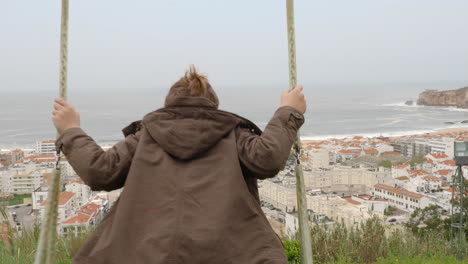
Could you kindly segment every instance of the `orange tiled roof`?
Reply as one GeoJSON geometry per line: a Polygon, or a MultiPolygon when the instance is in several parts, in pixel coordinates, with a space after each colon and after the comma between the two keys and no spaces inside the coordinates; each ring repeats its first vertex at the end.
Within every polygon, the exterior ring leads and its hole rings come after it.
{"type": "Polygon", "coordinates": [[[411,175],[409,176],[414,177],[426,175],[429,175],[430,173],[426,171],[422,170],[408,170],[408,171],[411,175]]]}
{"type": "MultiPolygon", "coordinates": [[[[74,195],[74,193],[72,192],[60,192],[59,196],[59,200],[58,205],[65,205],[74,195]]],[[[47,200],[41,202],[40,206],[45,206],[47,202],[47,200]]]]}
{"type": "Polygon", "coordinates": [[[376,149],[365,149],[363,150],[365,154],[378,154],[378,150],[376,149]]]}
{"type": "Polygon", "coordinates": [[[45,154],[43,155],[32,155],[25,157],[28,158],[32,159],[37,158],[55,158],[55,155],[53,154],[45,154]]]}
{"type": "Polygon", "coordinates": [[[83,180],[81,178],[77,178],[67,183],[67,185],[70,184],[77,183],[81,184],[85,184],[83,180]]]}
{"type": "Polygon", "coordinates": [[[396,188],[385,184],[377,184],[373,186],[375,187],[373,188],[381,189],[387,191],[405,196],[416,199],[420,199],[421,198],[425,196],[418,193],[413,192],[403,189],[396,188]]]}
{"type": "Polygon", "coordinates": [[[63,222],[63,224],[80,224],[87,223],[91,217],[88,215],[82,213],[78,213],[78,214],[71,218],[63,222]]]}
{"type": "Polygon", "coordinates": [[[350,197],[345,197],[347,198],[342,198],[344,199],[348,202],[355,205],[360,205],[361,203],[354,200],[350,197]]]}
{"type": "Polygon", "coordinates": [[[444,153],[430,153],[429,155],[435,158],[435,159],[439,159],[448,158],[448,156],[444,153]]]}
{"type": "Polygon", "coordinates": [[[403,176],[399,177],[395,178],[395,179],[400,180],[408,180],[410,179],[406,176],[403,176]]]}
{"type": "Polygon", "coordinates": [[[445,176],[453,172],[453,170],[446,169],[444,170],[439,170],[435,172],[434,173],[434,174],[441,175],[445,176]]]}
{"type": "Polygon", "coordinates": [[[438,177],[432,176],[427,176],[423,177],[424,180],[429,181],[441,181],[442,179],[438,177]]]}
{"type": "Polygon", "coordinates": [[[409,164],[400,164],[398,165],[394,165],[393,168],[398,169],[404,169],[409,167],[409,164]]]}
{"type": "Polygon", "coordinates": [[[74,193],[72,192],[61,192],[59,198],[59,205],[63,205],[67,203],[74,195],[74,193]]]}
{"type": "Polygon", "coordinates": [[[446,165],[451,166],[456,166],[456,164],[454,160],[445,160],[438,163],[446,165]]]}
{"type": "Polygon", "coordinates": [[[79,211],[88,215],[92,215],[97,212],[100,207],[100,206],[96,204],[91,202],[92,203],[87,203],[82,206],[79,210],[79,211]]]}

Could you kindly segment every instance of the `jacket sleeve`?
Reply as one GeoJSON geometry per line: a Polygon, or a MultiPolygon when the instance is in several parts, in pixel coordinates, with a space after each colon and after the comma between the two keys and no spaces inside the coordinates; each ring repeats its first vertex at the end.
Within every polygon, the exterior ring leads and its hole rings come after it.
{"type": "Polygon", "coordinates": [[[283,106],[278,109],[267,125],[262,135],[256,135],[247,129],[237,128],[237,148],[241,164],[259,179],[274,177],[285,165],[291,150],[293,144],[296,138],[297,132],[304,122],[304,116],[294,108],[287,106],[283,106]]]}
{"type": "Polygon", "coordinates": [[[57,148],[62,150],[71,166],[83,180],[94,191],[104,190],[107,191],[118,189],[124,186],[127,175],[141,132],[129,135],[123,140],[114,145],[111,149],[105,151],[89,136],[80,128],[70,128],[60,135],[55,144],[57,148]]]}

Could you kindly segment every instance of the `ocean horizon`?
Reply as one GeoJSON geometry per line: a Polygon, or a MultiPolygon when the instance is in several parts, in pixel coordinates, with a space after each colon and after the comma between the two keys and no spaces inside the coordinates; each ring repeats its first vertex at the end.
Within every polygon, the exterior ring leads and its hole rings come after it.
{"type": "MultiPolygon", "coordinates": [[[[436,89],[440,90],[457,89],[464,86],[456,83],[429,84],[388,84],[354,85],[323,84],[305,85],[304,91],[309,106],[305,114],[306,121],[301,129],[301,138],[305,140],[317,140],[331,138],[340,138],[358,135],[367,137],[388,136],[400,136],[427,133],[450,128],[468,127],[468,123],[461,123],[468,120],[468,109],[461,109],[453,107],[441,107],[409,105],[404,104],[408,100],[417,101],[419,93],[427,89],[436,89]]],[[[145,114],[162,107],[168,88],[158,87],[147,89],[112,90],[108,89],[84,90],[77,91],[71,87],[69,94],[69,102],[80,112],[82,128],[100,144],[105,145],[116,143],[124,138],[121,129],[136,120],[142,119],[145,114]]],[[[28,92],[26,96],[18,91],[10,91],[2,96],[0,116],[0,149],[33,148],[36,141],[55,139],[56,132],[50,117],[56,92],[49,90],[28,92]]],[[[279,106],[281,91],[285,89],[279,85],[259,87],[234,87],[213,85],[220,99],[220,109],[236,113],[252,121],[263,129],[279,106]]]]}

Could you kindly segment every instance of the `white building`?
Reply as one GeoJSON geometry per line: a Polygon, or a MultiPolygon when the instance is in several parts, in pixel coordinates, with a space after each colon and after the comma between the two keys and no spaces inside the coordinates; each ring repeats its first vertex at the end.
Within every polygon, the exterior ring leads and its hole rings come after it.
{"type": "Polygon", "coordinates": [[[427,176],[423,177],[423,183],[425,191],[428,192],[439,190],[442,186],[443,178],[441,177],[430,176],[427,176]]]}
{"type": "Polygon", "coordinates": [[[43,184],[45,180],[45,175],[44,170],[40,170],[40,169],[33,171],[11,169],[7,171],[0,173],[0,192],[20,194],[31,193],[43,184]]]}
{"type": "Polygon", "coordinates": [[[338,162],[342,162],[352,160],[359,155],[355,152],[348,150],[344,149],[337,151],[337,160],[338,162]]]}
{"type": "Polygon", "coordinates": [[[409,174],[408,170],[410,170],[411,169],[409,164],[401,164],[399,165],[394,165],[392,168],[392,177],[395,178],[401,177],[404,176],[409,176],[409,174]]]}
{"type": "Polygon", "coordinates": [[[299,231],[299,223],[298,216],[296,212],[292,212],[288,213],[285,213],[285,225],[286,235],[290,238],[294,238],[299,231]]]}
{"type": "Polygon", "coordinates": [[[65,185],[65,191],[75,193],[77,206],[81,206],[88,202],[92,194],[91,188],[87,185],[79,178],[76,179],[70,182],[65,185]]]}
{"type": "MultiPolygon", "coordinates": [[[[74,212],[76,205],[75,200],[76,198],[74,193],[70,192],[60,192],[59,194],[58,205],[58,217],[57,222],[60,223],[67,219],[72,215],[76,212],[74,212]]],[[[44,216],[45,212],[45,208],[47,203],[47,200],[40,203],[39,208],[39,219],[42,220],[44,216]]],[[[57,232],[61,233],[60,229],[60,225],[57,225],[57,232]]]]}
{"type": "Polygon", "coordinates": [[[89,227],[94,226],[101,222],[105,215],[109,209],[109,203],[106,198],[108,194],[104,193],[100,193],[81,206],[74,214],[60,224],[60,234],[65,236],[70,235],[78,236],[78,234],[86,232],[89,227]]]}
{"type": "Polygon", "coordinates": [[[62,177],[73,178],[71,177],[75,177],[79,176],[77,174],[67,160],[63,157],[62,156],[60,163],[61,173],[62,177]]]}
{"type": "Polygon", "coordinates": [[[320,189],[325,192],[330,193],[336,192],[338,194],[348,194],[346,195],[356,194],[371,193],[373,186],[377,183],[394,184],[394,180],[391,176],[391,171],[380,171],[370,170],[363,168],[335,167],[334,169],[328,170],[304,172],[304,178],[306,189],[320,189]]]}
{"type": "Polygon", "coordinates": [[[426,158],[431,161],[429,162],[435,163],[439,163],[446,160],[450,160],[451,159],[447,154],[443,153],[430,153],[426,155],[426,158]]]}
{"type": "Polygon", "coordinates": [[[433,171],[444,170],[451,170],[455,171],[456,167],[455,161],[450,159],[446,159],[448,160],[443,160],[438,162],[434,162],[433,167],[433,171]]]}
{"type": "Polygon", "coordinates": [[[454,145],[455,139],[453,138],[448,137],[444,137],[441,139],[430,139],[428,143],[429,147],[430,145],[431,152],[442,153],[446,154],[450,159],[454,159],[454,145]]]}
{"type": "Polygon", "coordinates": [[[444,210],[449,214],[451,213],[451,204],[450,202],[451,196],[447,200],[444,194],[446,192],[434,192],[436,193],[431,193],[426,195],[427,199],[431,202],[429,203],[432,204],[436,205],[440,207],[444,210]]]}
{"type": "MultiPolygon", "coordinates": [[[[314,216],[326,216],[334,221],[344,222],[347,227],[363,222],[372,217],[371,209],[373,205],[362,204],[359,202],[352,200],[350,197],[346,198],[342,198],[338,196],[330,195],[316,195],[315,196],[307,195],[307,205],[308,209],[314,211],[314,216]]],[[[381,208],[379,207],[377,210],[381,208]]]]}
{"type": "Polygon", "coordinates": [[[428,206],[430,201],[423,195],[418,193],[409,191],[404,189],[396,188],[388,185],[382,184],[376,184],[374,187],[374,193],[375,197],[376,197],[388,200],[389,205],[393,206],[405,211],[409,212],[413,212],[417,207],[422,209],[428,206]]]}
{"type": "Polygon", "coordinates": [[[47,200],[48,194],[48,185],[42,185],[36,189],[32,192],[32,206],[33,210],[39,210],[40,208],[40,204],[45,201],[47,200]]]}
{"type": "Polygon", "coordinates": [[[55,140],[50,140],[46,141],[37,141],[36,143],[36,147],[35,152],[40,155],[56,154],[55,140]]]}
{"type": "MultiPolygon", "coordinates": [[[[298,213],[296,212],[292,212],[288,213],[285,213],[285,225],[286,235],[290,238],[295,238],[299,231],[299,224],[298,213]]],[[[311,220],[314,216],[312,211],[308,210],[308,220],[309,228],[311,228],[312,224],[311,220]]]]}
{"type": "Polygon", "coordinates": [[[372,211],[377,213],[383,216],[385,211],[388,207],[388,201],[385,199],[376,198],[368,195],[363,195],[359,196],[354,196],[350,197],[351,200],[360,204],[357,205],[362,205],[366,206],[369,211],[372,211]]]}
{"type": "Polygon", "coordinates": [[[269,180],[264,180],[259,183],[259,195],[261,200],[266,202],[277,208],[281,209],[284,212],[291,212],[296,209],[297,203],[296,189],[295,185],[290,185],[277,182],[273,182],[269,180]]]}
{"type": "Polygon", "coordinates": [[[308,159],[309,157],[308,166],[312,169],[330,168],[330,159],[329,152],[327,149],[323,148],[324,149],[313,149],[308,151],[308,159]]]}
{"type": "Polygon", "coordinates": [[[394,151],[394,147],[388,144],[377,144],[376,147],[377,151],[378,149],[379,155],[382,153],[388,152],[392,152],[394,151]]]}

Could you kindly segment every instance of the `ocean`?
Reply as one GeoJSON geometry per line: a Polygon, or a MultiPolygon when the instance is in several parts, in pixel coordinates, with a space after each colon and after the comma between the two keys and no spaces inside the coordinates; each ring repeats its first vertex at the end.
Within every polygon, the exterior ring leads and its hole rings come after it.
{"type": "MultiPolygon", "coordinates": [[[[403,103],[408,100],[416,100],[420,92],[426,89],[456,89],[463,86],[447,83],[437,84],[317,84],[305,85],[304,91],[308,104],[305,123],[301,129],[301,136],[305,139],[323,139],[333,137],[344,137],[352,135],[373,136],[395,136],[430,132],[441,129],[457,127],[468,127],[463,121],[468,120],[468,110],[451,107],[407,106],[403,103]]],[[[110,89],[94,90],[79,90],[69,87],[69,102],[80,112],[82,128],[100,144],[112,144],[123,139],[121,129],[133,121],[141,119],[145,114],[161,107],[168,89],[164,87],[157,87],[149,89],[132,89],[115,91],[110,89]]],[[[9,91],[3,94],[0,100],[0,149],[25,148],[33,148],[36,141],[54,139],[56,133],[51,119],[52,105],[57,92],[50,90],[33,92],[9,91]]],[[[213,85],[220,99],[220,108],[246,117],[263,129],[279,105],[280,92],[285,88],[278,85],[274,86],[250,87],[246,86],[234,87],[213,85]]]]}

